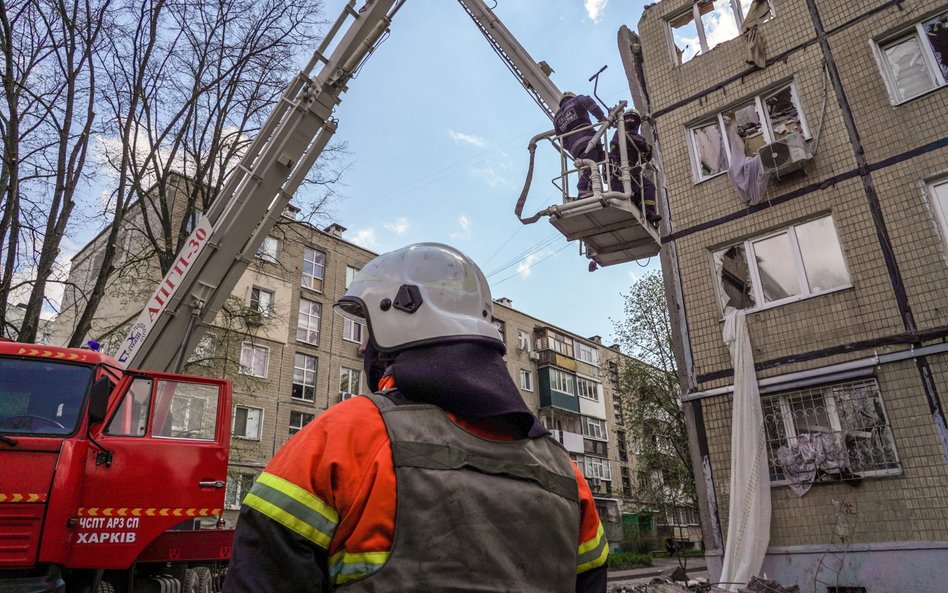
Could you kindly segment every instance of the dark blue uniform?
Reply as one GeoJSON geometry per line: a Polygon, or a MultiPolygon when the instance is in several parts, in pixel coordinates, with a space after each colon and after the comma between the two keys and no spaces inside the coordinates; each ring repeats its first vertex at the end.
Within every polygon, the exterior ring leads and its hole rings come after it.
{"type": "MultiPolygon", "coordinates": [[[[554,117],[554,125],[555,133],[560,136],[591,124],[590,114],[598,120],[602,120],[606,117],[603,112],[591,97],[584,95],[579,95],[563,101],[554,117]]],[[[585,153],[585,147],[595,134],[595,130],[591,127],[576,133],[564,139],[564,146],[574,159],[586,158],[599,162],[605,160],[605,152],[600,142],[589,151],[585,153]]],[[[584,170],[580,177],[577,190],[581,193],[591,190],[591,179],[589,170],[584,170]]]]}
{"type": "MultiPolygon", "coordinates": [[[[656,196],[656,189],[651,180],[641,174],[641,164],[651,160],[652,150],[645,138],[635,131],[629,128],[627,123],[626,134],[626,140],[627,154],[630,167],[631,182],[633,195],[632,200],[640,209],[644,206],[644,211],[648,220],[655,225],[660,218],[657,213],[656,196]]],[[[620,158],[619,132],[616,132],[611,139],[609,157],[613,166],[610,178],[611,189],[618,191],[622,189],[619,167],[621,163],[620,158]]]]}

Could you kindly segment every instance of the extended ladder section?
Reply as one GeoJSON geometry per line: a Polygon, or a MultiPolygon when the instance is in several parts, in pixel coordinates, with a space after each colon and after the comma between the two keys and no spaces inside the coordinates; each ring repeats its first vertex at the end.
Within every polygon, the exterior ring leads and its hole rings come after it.
{"type": "Polygon", "coordinates": [[[556,111],[562,94],[549,77],[553,71],[545,62],[537,63],[493,12],[482,0],[457,0],[463,9],[467,12],[493,49],[544,112],[552,119],[556,111]]]}
{"type": "MultiPolygon", "coordinates": [[[[529,142],[530,164],[524,187],[515,208],[515,213],[523,224],[532,224],[544,216],[568,240],[581,240],[585,256],[600,266],[607,266],[652,257],[660,252],[660,237],[657,229],[645,217],[643,187],[654,182],[654,170],[637,155],[628,154],[627,142],[619,142],[619,162],[598,162],[586,159],[574,159],[563,149],[564,139],[551,130],[537,135],[529,142]],[[529,217],[523,217],[522,212],[532,181],[535,153],[538,142],[548,140],[560,152],[561,172],[552,182],[562,193],[562,203],[548,207],[529,217]],[[569,195],[570,177],[579,174],[584,169],[592,171],[591,177],[592,195],[578,198],[569,195]]],[[[609,112],[608,120],[599,125],[595,135],[590,141],[590,146],[607,140],[607,132],[614,128],[621,138],[625,136],[624,114],[626,102],[622,101],[609,112]]],[[[570,133],[579,134],[590,128],[581,128],[570,133]]]]}
{"type": "Polygon", "coordinates": [[[395,0],[370,0],[358,11],[354,10],[355,0],[350,0],[306,66],[292,81],[209,210],[193,232],[173,268],[166,276],[137,319],[116,358],[126,366],[161,371],[179,370],[187,355],[191,353],[245,271],[260,245],[284,212],[291,198],[336,130],[336,124],[331,115],[350,79],[387,31],[392,17],[401,4],[391,10],[395,0]],[[347,21],[349,26],[330,55],[325,55],[347,21]],[[309,75],[320,64],[318,75],[309,75]]]}

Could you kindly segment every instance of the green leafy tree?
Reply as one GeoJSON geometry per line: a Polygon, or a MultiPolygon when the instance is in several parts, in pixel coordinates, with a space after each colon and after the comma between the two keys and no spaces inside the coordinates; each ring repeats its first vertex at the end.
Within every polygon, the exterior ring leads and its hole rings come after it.
{"type": "Polygon", "coordinates": [[[617,396],[622,406],[626,427],[636,455],[636,482],[635,497],[641,505],[640,512],[655,512],[661,538],[679,538],[682,534],[672,527],[681,523],[678,518],[679,508],[694,508],[696,499],[694,475],[690,461],[686,426],[679,394],[672,344],[672,331],[660,273],[650,273],[634,283],[625,298],[624,319],[613,322],[622,351],[631,356],[620,363],[617,396]]]}

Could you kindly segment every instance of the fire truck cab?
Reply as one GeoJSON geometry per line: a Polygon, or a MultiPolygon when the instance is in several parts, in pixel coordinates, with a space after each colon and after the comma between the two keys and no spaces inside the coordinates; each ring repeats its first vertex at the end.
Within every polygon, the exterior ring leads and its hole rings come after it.
{"type": "Polygon", "coordinates": [[[124,369],[109,357],[94,351],[0,341],[0,503],[0,568],[4,573],[3,589],[21,592],[111,590],[113,582],[122,590],[142,590],[140,583],[163,579],[214,579],[215,562],[228,558],[231,534],[224,530],[191,531],[202,516],[212,523],[222,512],[229,443],[231,384],[224,380],[124,369]],[[174,548],[175,530],[189,529],[188,546],[174,548]]]}

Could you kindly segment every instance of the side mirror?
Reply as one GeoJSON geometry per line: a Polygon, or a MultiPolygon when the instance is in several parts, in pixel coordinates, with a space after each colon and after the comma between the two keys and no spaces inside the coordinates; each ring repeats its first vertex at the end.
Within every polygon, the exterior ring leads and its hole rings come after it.
{"type": "Polygon", "coordinates": [[[91,424],[100,423],[105,420],[111,387],[111,383],[107,377],[101,377],[92,386],[88,412],[89,418],[91,424]]]}

